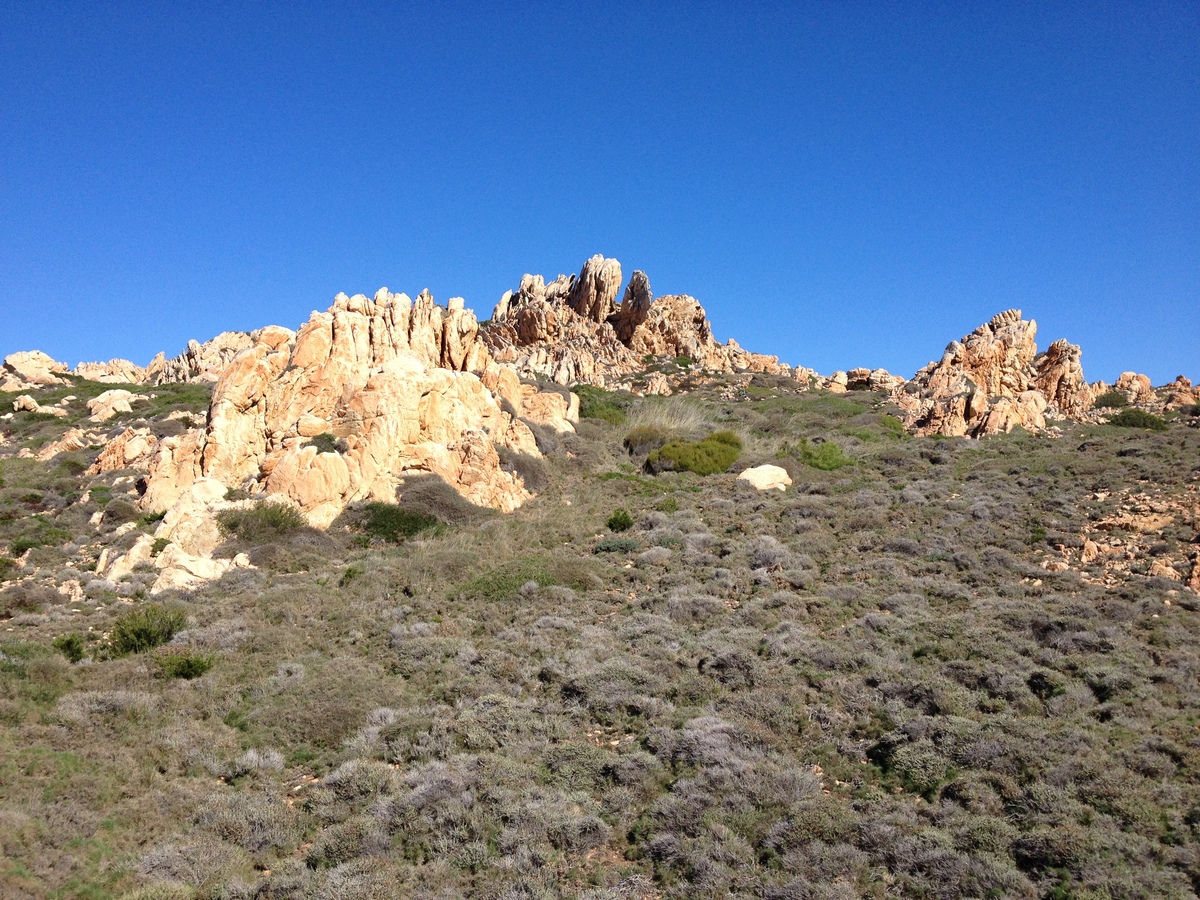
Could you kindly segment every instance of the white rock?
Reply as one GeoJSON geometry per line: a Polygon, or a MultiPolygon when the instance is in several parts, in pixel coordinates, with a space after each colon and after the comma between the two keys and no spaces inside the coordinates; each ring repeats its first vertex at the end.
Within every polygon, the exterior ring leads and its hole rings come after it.
{"type": "Polygon", "coordinates": [[[773,489],[784,490],[792,481],[786,470],[778,466],[768,464],[754,467],[745,470],[738,475],[738,480],[747,482],[760,491],[773,489]]]}

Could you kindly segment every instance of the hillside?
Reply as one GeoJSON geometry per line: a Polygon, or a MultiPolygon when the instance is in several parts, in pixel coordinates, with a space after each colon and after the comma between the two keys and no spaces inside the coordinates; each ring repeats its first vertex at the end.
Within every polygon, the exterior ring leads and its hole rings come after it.
{"type": "Polygon", "coordinates": [[[598,264],[554,289],[530,279],[483,328],[455,302],[344,298],[295,332],[270,328],[156,367],[172,380],[119,366],[21,381],[22,406],[0,423],[0,893],[10,898],[727,897],[1191,897],[1200,891],[1200,420],[1184,386],[1086,385],[1071,349],[1035,354],[1028,322],[1005,313],[910,381],[864,371],[825,378],[713,341],[686,297],[653,307],[648,282],[616,305],[612,274],[598,264]],[[782,467],[791,485],[760,492],[736,475],[759,464],[782,467]],[[995,388],[986,391],[983,359],[999,360],[995,388]],[[921,432],[950,419],[960,435],[921,432]],[[214,496],[182,511],[200,484],[214,496]]]}

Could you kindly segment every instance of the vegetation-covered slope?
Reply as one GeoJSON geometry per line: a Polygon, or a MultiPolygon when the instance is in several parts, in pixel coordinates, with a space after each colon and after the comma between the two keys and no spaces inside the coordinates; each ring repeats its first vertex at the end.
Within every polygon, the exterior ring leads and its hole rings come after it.
{"type": "MultiPolygon", "coordinates": [[[[6,897],[960,897],[1190,897],[1200,888],[1200,597],[1188,589],[1200,501],[1200,432],[1177,418],[1165,431],[1073,425],[1058,440],[1017,433],[974,441],[906,437],[873,394],[796,393],[795,382],[759,376],[748,386],[718,383],[669,400],[588,394],[602,418],[585,418],[576,436],[540,435],[547,459],[508,458],[540,495],[510,516],[472,508],[436,480],[414,483],[401,509],[354,508],[325,533],[276,514],[228,522],[227,553],[247,552],[253,564],[195,592],[148,595],[149,570],[107,583],[89,572],[103,548],[125,546],[153,525],[135,508],[137,472],[84,475],[99,446],[39,461],[14,455],[59,437],[74,421],[19,413],[5,423],[0,493],[0,617],[0,892],[6,897]],[[744,445],[733,470],[765,461],[785,466],[796,483],[784,493],[759,494],[726,474],[646,473],[641,465],[658,447],[732,430],[744,445]],[[1106,551],[1084,564],[1084,539],[1101,537],[1106,551]],[[605,526],[620,508],[635,522],[618,533],[605,526]]],[[[115,433],[139,415],[160,432],[181,405],[203,417],[203,390],[153,388],[155,398],[110,424],[115,433]]]]}

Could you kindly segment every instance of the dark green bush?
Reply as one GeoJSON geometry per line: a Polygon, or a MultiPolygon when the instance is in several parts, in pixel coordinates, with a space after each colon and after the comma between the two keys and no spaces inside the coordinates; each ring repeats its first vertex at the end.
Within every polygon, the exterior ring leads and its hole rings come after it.
{"type": "Polygon", "coordinates": [[[634,521],[632,517],[626,509],[618,509],[607,519],[606,526],[611,530],[617,532],[625,531],[633,527],[634,521]]]}
{"type": "Polygon", "coordinates": [[[614,424],[624,422],[629,401],[617,394],[591,385],[576,385],[571,390],[580,398],[580,407],[579,414],[581,418],[595,418],[614,424]]]}
{"type": "Polygon", "coordinates": [[[217,514],[217,524],[222,534],[228,537],[236,537],[249,542],[264,541],[274,539],[295,531],[308,525],[301,512],[290,504],[264,501],[246,509],[235,509],[223,510],[217,514]]]}
{"type": "Polygon", "coordinates": [[[347,448],[345,442],[340,440],[334,435],[330,433],[322,433],[312,437],[306,442],[306,446],[316,447],[319,453],[341,453],[345,452],[347,448]]]}
{"type": "Polygon", "coordinates": [[[797,445],[785,444],[784,449],[780,451],[779,456],[792,456],[798,459],[806,465],[825,471],[833,471],[852,464],[853,460],[846,456],[838,445],[829,441],[810,444],[805,438],[801,438],[797,445]]]}
{"type": "Polygon", "coordinates": [[[1128,400],[1122,393],[1115,391],[1109,391],[1096,397],[1093,403],[1093,408],[1100,409],[1108,408],[1113,409],[1120,409],[1128,406],[1128,400]]]}
{"type": "Polygon", "coordinates": [[[647,466],[651,472],[672,471],[689,471],[704,476],[726,471],[740,456],[742,442],[732,431],[719,431],[698,442],[672,441],[648,455],[647,466]]]}
{"type": "Polygon", "coordinates": [[[1142,428],[1154,431],[1164,431],[1167,427],[1166,422],[1161,418],[1143,410],[1134,408],[1127,408],[1108,418],[1107,424],[1122,427],[1142,428]]]}
{"type": "Polygon", "coordinates": [[[119,657],[148,651],[166,643],[186,625],[186,615],[182,610],[160,604],[149,604],[122,614],[115,622],[110,633],[109,644],[112,655],[119,657]]]}
{"type": "Polygon", "coordinates": [[[581,589],[589,588],[596,581],[591,568],[576,557],[562,557],[539,554],[524,556],[474,577],[463,586],[462,593],[468,596],[491,602],[512,599],[524,585],[533,581],[540,587],[560,585],[581,589]]]}
{"type": "Polygon", "coordinates": [[[76,663],[82,660],[85,655],[85,639],[80,633],[68,633],[53,639],[52,646],[72,663],[76,663]]]}
{"type": "Polygon", "coordinates": [[[157,659],[156,664],[162,677],[190,680],[206,674],[212,667],[215,659],[210,655],[183,653],[171,653],[157,659]]]}
{"type": "Polygon", "coordinates": [[[16,561],[10,558],[0,556],[0,580],[6,578],[9,572],[10,572],[17,567],[16,561]]]}
{"type": "Polygon", "coordinates": [[[365,514],[360,526],[361,530],[369,537],[399,543],[422,532],[437,528],[441,524],[433,516],[403,508],[397,505],[380,502],[370,502],[364,509],[365,514]]]}
{"type": "Polygon", "coordinates": [[[675,364],[681,368],[689,368],[694,364],[694,360],[686,355],[680,355],[675,358],[675,364]]]}

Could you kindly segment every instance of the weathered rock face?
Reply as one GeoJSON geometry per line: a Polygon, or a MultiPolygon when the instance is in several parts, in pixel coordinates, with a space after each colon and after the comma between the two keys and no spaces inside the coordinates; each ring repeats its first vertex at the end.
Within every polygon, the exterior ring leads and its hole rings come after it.
{"type": "Polygon", "coordinates": [[[36,387],[65,384],[66,380],[58,376],[68,374],[68,367],[41,351],[34,350],[17,352],[6,356],[0,369],[0,391],[11,392],[26,390],[36,387]]]}
{"type": "Polygon", "coordinates": [[[119,413],[128,413],[132,412],[131,404],[139,399],[132,392],[122,389],[110,389],[88,401],[86,405],[91,414],[90,421],[97,423],[106,421],[119,413]]]}
{"type": "Polygon", "coordinates": [[[224,369],[239,352],[250,347],[257,338],[258,332],[246,332],[233,331],[222,333],[204,343],[190,339],[184,353],[167,360],[161,352],[145,367],[144,383],[156,384],[200,381],[212,383],[217,381],[224,369]]]}
{"type": "Polygon", "coordinates": [[[948,345],[941,360],[920,370],[911,381],[893,390],[892,398],[904,412],[905,425],[915,433],[972,436],[1010,431],[1018,426],[1035,431],[1045,427],[1045,414],[1049,410],[1061,415],[1079,415],[1091,405],[1092,395],[1083,377],[1079,348],[1064,341],[1056,341],[1042,356],[1036,355],[1036,322],[1023,320],[1020,310],[1006,310],[962,339],[948,345]]]}
{"type": "Polygon", "coordinates": [[[1084,377],[1081,361],[1081,348],[1059,338],[1034,360],[1034,383],[1036,388],[1050,404],[1054,405],[1066,415],[1077,417],[1088,411],[1094,400],[1094,395],[1084,377]]]}
{"type": "MultiPolygon", "coordinates": [[[[613,304],[622,274],[619,262],[596,255],[587,261],[578,277],[560,276],[548,285],[540,275],[524,275],[516,292],[506,292],[493,312],[491,323],[482,335],[495,360],[512,365],[522,376],[565,384],[582,382],[605,386],[628,386],[631,377],[647,369],[645,357],[689,357],[700,369],[717,372],[747,371],[791,374],[791,369],[776,358],[746,352],[733,341],[723,345],[714,340],[705,312],[696,299],[682,294],[654,298],[645,272],[634,271],[620,305],[613,304]]],[[[662,392],[664,385],[659,380],[642,386],[642,392],[662,392]]]]}
{"type": "Polygon", "coordinates": [[[579,315],[596,322],[605,322],[615,309],[614,302],[622,280],[621,264],[615,259],[607,259],[598,254],[589,259],[584,265],[580,274],[572,286],[567,296],[567,304],[579,315]]]}
{"type": "Polygon", "coordinates": [[[279,326],[260,329],[253,344],[232,358],[214,387],[206,428],[162,441],[151,462],[145,506],[158,510],[170,508],[198,477],[290,499],[317,525],[328,525],[349,502],[365,499],[394,500],[398,483],[409,472],[436,472],[474,503],[510,512],[529,496],[518,476],[501,468],[497,446],[539,456],[530,428],[506,410],[473,369],[483,372],[499,388],[503,382],[517,411],[524,405],[520,383],[497,372],[477,334],[475,318],[458,299],[442,309],[426,291],[415,300],[383,289],[373,299],[339,294],[330,310],[315,314],[295,333],[279,326]],[[324,432],[338,437],[346,448],[345,452],[323,452],[306,439],[324,432]]]}
{"type": "Polygon", "coordinates": [[[126,359],[115,358],[106,362],[80,362],[71,373],[77,376],[93,382],[115,384],[141,384],[145,382],[147,375],[147,370],[126,359]]]}

